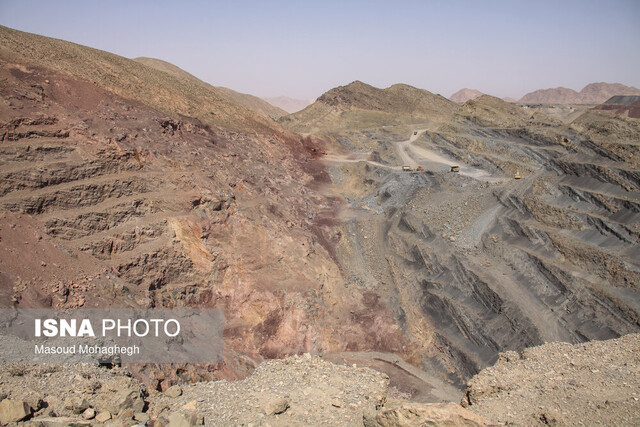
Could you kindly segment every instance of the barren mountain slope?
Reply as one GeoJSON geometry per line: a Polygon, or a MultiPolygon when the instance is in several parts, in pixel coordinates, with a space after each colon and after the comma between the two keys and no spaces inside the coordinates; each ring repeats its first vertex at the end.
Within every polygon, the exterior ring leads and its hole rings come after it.
{"type": "Polygon", "coordinates": [[[586,86],[579,92],[562,87],[550,89],[542,89],[526,94],[518,102],[525,103],[560,104],[599,104],[604,102],[611,97],[617,95],[640,95],[640,89],[623,85],[618,83],[591,83],[586,86]]]}
{"type": "MultiPolygon", "coordinates": [[[[379,305],[389,307],[411,344],[401,353],[407,360],[460,386],[481,368],[493,362],[501,350],[518,350],[548,341],[578,342],[615,337],[639,330],[640,296],[639,234],[640,230],[640,171],[637,157],[638,121],[603,111],[588,111],[571,123],[551,118],[540,109],[519,107],[487,95],[460,105],[450,119],[394,126],[382,121],[377,127],[365,120],[360,130],[354,121],[346,131],[341,120],[333,130],[328,127],[312,137],[329,143],[328,155],[323,157],[333,183],[325,191],[345,199],[349,207],[342,211],[337,255],[348,282],[345,286],[365,289],[379,305]],[[460,165],[460,173],[449,172],[451,165],[460,165]],[[414,169],[403,173],[402,165],[414,169]]],[[[333,111],[349,111],[352,105],[364,105],[372,90],[364,86],[361,94],[352,86],[350,91],[331,92],[294,118],[316,123],[315,111],[321,121],[327,98],[334,101],[333,111]]],[[[401,117],[408,108],[380,112],[388,117],[401,117]]],[[[383,109],[384,99],[375,102],[383,109]]]]}
{"type": "MultiPolygon", "coordinates": [[[[85,47],[2,29],[0,43],[0,214],[0,289],[4,303],[23,307],[190,306],[217,307],[225,309],[225,363],[216,375],[231,377],[246,373],[260,359],[308,351],[369,350],[373,348],[398,349],[404,340],[388,312],[380,309],[365,322],[353,318],[351,313],[365,311],[369,303],[362,289],[346,289],[334,258],[336,202],[316,191],[327,180],[322,165],[313,160],[310,144],[267,119],[210,92],[199,92],[201,87],[132,61],[85,47]],[[205,118],[183,114],[206,108],[205,118]],[[155,108],[160,100],[166,101],[162,109],[155,108]],[[74,75],[59,71],[68,68],[74,75]],[[200,100],[205,103],[191,109],[200,100]]],[[[162,388],[175,379],[175,370],[157,377],[162,388]]],[[[199,374],[189,367],[183,378],[197,379],[199,374]]],[[[145,371],[149,381],[154,382],[154,372],[145,371]]]]}
{"type": "Polygon", "coordinates": [[[477,90],[473,89],[464,88],[451,95],[449,99],[454,102],[459,103],[463,103],[476,98],[483,95],[483,93],[477,90]]]}
{"type": "Polygon", "coordinates": [[[140,102],[176,119],[182,116],[197,117],[205,124],[236,131],[247,128],[268,132],[282,132],[281,128],[269,118],[238,104],[223,93],[215,90],[203,90],[203,83],[184,80],[133,61],[110,53],[89,48],[68,42],[26,33],[0,26],[0,40],[1,54],[5,61],[50,69],[78,79],[89,81],[101,88],[140,102]]]}
{"type": "Polygon", "coordinates": [[[283,117],[278,122],[295,131],[306,133],[320,133],[324,131],[355,129],[412,123],[428,120],[434,121],[443,120],[451,116],[455,108],[454,103],[439,95],[435,95],[427,91],[401,84],[397,84],[385,89],[379,89],[356,80],[348,85],[330,90],[318,98],[316,102],[298,113],[283,117]]]}
{"type": "Polygon", "coordinates": [[[601,82],[599,83],[592,83],[587,85],[580,91],[581,103],[590,104],[599,104],[604,102],[613,96],[620,95],[640,95],[640,89],[617,83],[612,84],[601,82]]]}
{"type": "Polygon", "coordinates": [[[162,71],[169,73],[175,77],[189,81],[190,83],[202,86],[204,91],[210,90],[219,93],[226,98],[234,102],[259,113],[261,113],[275,120],[289,113],[273,105],[258,97],[237,92],[227,88],[221,87],[215,87],[203,82],[187,72],[172,64],[155,58],[140,57],[134,59],[135,61],[156,69],[162,71]]]}
{"type": "Polygon", "coordinates": [[[556,87],[558,88],[541,89],[524,95],[518,102],[525,103],[561,104],[574,104],[579,103],[579,94],[575,90],[562,87],[556,87]]]}

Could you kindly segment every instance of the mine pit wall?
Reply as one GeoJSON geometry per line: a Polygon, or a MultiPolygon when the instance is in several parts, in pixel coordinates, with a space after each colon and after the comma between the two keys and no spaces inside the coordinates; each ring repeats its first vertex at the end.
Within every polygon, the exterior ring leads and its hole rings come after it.
{"type": "MultiPolygon", "coordinates": [[[[461,178],[437,173],[430,178],[395,172],[384,172],[373,166],[332,168],[336,188],[361,179],[371,189],[362,197],[349,195],[349,206],[358,211],[341,226],[343,241],[339,244],[338,257],[345,276],[355,278],[351,283],[379,294],[410,341],[410,347],[402,353],[409,361],[441,376],[460,387],[480,369],[493,363],[500,351],[518,350],[550,341],[579,342],[612,338],[639,330],[637,303],[624,303],[625,288],[632,287],[631,298],[638,299],[639,265],[629,257],[639,242],[638,221],[637,173],[623,164],[613,167],[599,165],[600,159],[615,160],[616,156],[584,136],[564,129],[553,135],[514,130],[479,130],[474,124],[475,136],[490,146],[507,146],[536,170],[542,168],[536,179],[513,186],[507,183],[485,191],[478,184],[465,182],[472,190],[460,190],[461,178]],[[462,200],[474,189],[493,199],[497,214],[491,226],[481,234],[478,247],[469,247],[452,240],[435,218],[425,217],[419,205],[450,191],[462,200]],[[595,163],[574,162],[563,158],[580,152],[584,159],[595,159],[595,163]],[[429,198],[417,197],[421,191],[428,191],[429,198]]],[[[371,132],[365,137],[342,134],[337,140],[341,147],[360,152],[368,137],[378,140],[378,153],[387,153],[385,159],[393,161],[394,154],[385,150],[382,133],[371,132]]],[[[444,153],[457,159],[466,147],[449,134],[427,133],[427,137],[444,153]]],[[[476,153],[472,165],[490,165],[489,170],[500,170],[489,156],[476,153]]]]}
{"type": "MultiPolygon", "coordinates": [[[[332,252],[338,239],[335,231],[341,200],[326,197],[317,190],[329,181],[322,165],[312,159],[311,148],[318,143],[287,132],[243,133],[208,128],[193,118],[170,119],[147,107],[64,76],[40,70],[29,74],[23,81],[0,67],[2,96],[11,100],[11,108],[0,110],[0,199],[2,230],[16,235],[12,225],[30,240],[21,248],[51,251],[50,257],[27,259],[29,277],[7,279],[9,296],[23,305],[74,308],[92,306],[195,306],[223,308],[227,317],[225,365],[219,374],[227,378],[246,375],[260,360],[306,352],[382,349],[397,353],[406,343],[386,308],[357,287],[345,289],[332,252]],[[45,79],[53,85],[63,82],[71,94],[64,104],[54,96],[45,79]],[[84,92],[76,98],[93,100],[89,106],[73,105],[78,86],[84,92]],[[36,80],[43,85],[38,90],[30,85],[36,80]],[[23,97],[23,89],[38,92],[23,97]]],[[[185,379],[195,380],[209,374],[185,368],[185,379]]],[[[176,373],[148,373],[149,377],[165,375],[174,381],[176,373]]],[[[7,252],[14,260],[22,255],[7,252]]]]}

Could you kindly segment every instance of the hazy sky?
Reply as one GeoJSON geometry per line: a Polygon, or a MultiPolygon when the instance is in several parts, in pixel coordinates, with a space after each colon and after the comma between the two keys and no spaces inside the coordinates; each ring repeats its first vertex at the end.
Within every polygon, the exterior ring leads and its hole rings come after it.
{"type": "Polygon", "coordinates": [[[17,29],[75,42],[129,57],[148,56],[166,60],[212,84],[260,96],[285,95],[298,98],[315,98],[327,90],[357,79],[381,88],[403,82],[447,96],[463,87],[474,88],[497,96],[518,98],[535,89],[562,86],[578,90],[588,83],[598,81],[615,82],[640,87],[640,0],[598,1],[455,1],[347,1],[242,1],[60,1],[0,0],[0,24],[17,29]]]}

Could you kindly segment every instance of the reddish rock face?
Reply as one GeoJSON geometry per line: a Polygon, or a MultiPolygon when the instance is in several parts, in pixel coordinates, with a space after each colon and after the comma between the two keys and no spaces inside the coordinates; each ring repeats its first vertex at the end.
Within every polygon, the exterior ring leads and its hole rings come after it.
{"type": "MultiPolygon", "coordinates": [[[[328,181],[323,167],[312,158],[311,146],[318,143],[278,129],[240,132],[207,125],[193,117],[172,118],[150,107],[88,82],[42,67],[5,62],[0,67],[2,105],[0,109],[0,255],[3,303],[26,307],[195,306],[224,308],[226,319],[226,367],[216,367],[219,377],[231,378],[246,374],[256,361],[302,352],[372,348],[383,342],[385,349],[402,341],[383,305],[375,306],[376,314],[350,315],[368,310],[357,289],[346,290],[333,254],[337,237],[332,227],[340,200],[325,197],[318,190],[328,181]],[[372,326],[372,316],[384,326],[383,330],[372,326]]],[[[139,372],[151,382],[177,380],[176,373],[148,367],[139,372]]],[[[199,374],[191,369],[185,375],[194,380],[199,374]]]]}

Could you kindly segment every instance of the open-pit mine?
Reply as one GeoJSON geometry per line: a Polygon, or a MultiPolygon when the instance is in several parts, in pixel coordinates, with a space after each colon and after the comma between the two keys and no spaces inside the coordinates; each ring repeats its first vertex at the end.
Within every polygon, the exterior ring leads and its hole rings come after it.
{"type": "MultiPolygon", "coordinates": [[[[0,399],[23,402],[29,409],[17,420],[70,418],[92,408],[111,417],[124,413],[124,426],[145,418],[167,421],[193,411],[203,414],[206,424],[217,425],[199,397],[220,386],[240,401],[260,402],[219,416],[220,424],[271,423],[271,425],[322,424],[324,418],[335,425],[385,425],[384,405],[388,389],[391,397],[415,403],[465,402],[472,411],[477,393],[467,389],[468,381],[494,363],[516,367],[520,351],[554,341],[576,344],[640,333],[640,119],[631,117],[627,108],[567,107],[510,103],[484,94],[460,105],[432,92],[400,84],[380,90],[359,81],[327,91],[311,105],[291,115],[252,96],[209,85],[174,66],[148,58],[130,59],[58,40],[0,27],[0,305],[5,308],[206,307],[224,309],[224,364],[87,367],[75,379],[70,367],[50,369],[49,376],[36,366],[6,369],[0,376],[0,399]],[[247,377],[265,360],[284,377],[273,390],[290,389],[284,402],[263,402],[268,385],[245,379],[238,386],[253,390],[250,398],[228,381],[247,377]],[[317,400],[340,417],[298,407],[295,398],[310,399],[300,381],[322,368],[326,387],[310,390],[317,400]],[[165,401],[169,389],[192,383],[184,401],[165,401]],[[376,391],[362,398],[349,384],[376,391]],[[86,405],[63,397],[86,393],[86,405]],[[286,369],[297,369],[300,377],[286,376],[286,369]],[[93,378],[106,386],[83,384],[93,378]],[[353,402],[339,400],[353,391],[353,402]]],[[[545,412],[536,422],[553,418],[570,422],[561,412],[545,412]]],[[[267,381],[264,367],[254,381],[267,381]]],[[[636,340],[620,343],[638,349],[636,340]]]]}

